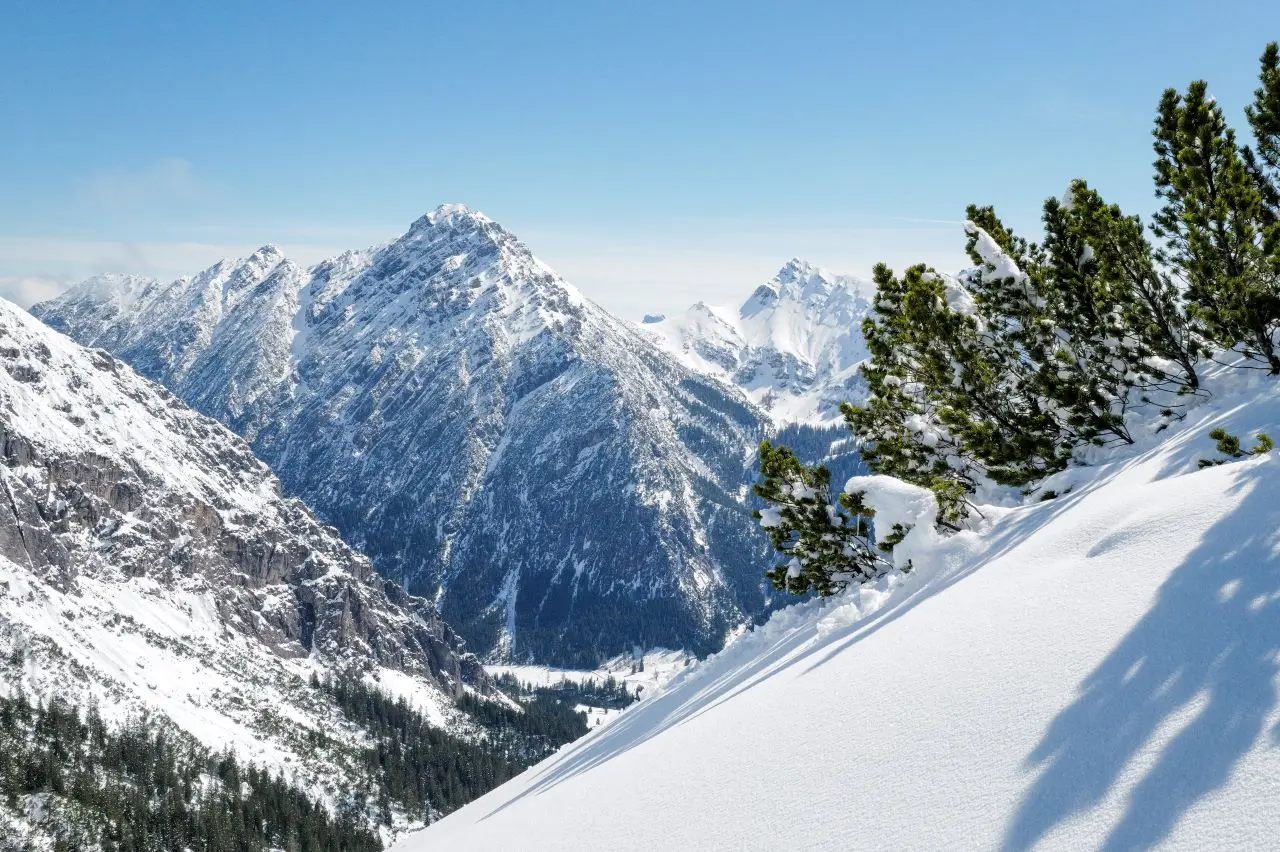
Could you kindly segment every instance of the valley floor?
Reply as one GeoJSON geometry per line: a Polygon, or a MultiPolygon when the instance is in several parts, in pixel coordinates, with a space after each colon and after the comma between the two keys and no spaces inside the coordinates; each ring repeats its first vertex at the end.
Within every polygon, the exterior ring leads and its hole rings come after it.
{"type": "Polygon", "coordinates": [[[1218,425],[1243,438],[1280,427],[1280,400],[1274,380],[1250,376],[1218,381],[1214,398],[1175,427],[1094,467],[1069,471],[1047,485],[1066,494],[1050,501],[1011,508],[983,507],[987,528],[936,542],[907,578],[895,576],[836,599],[794,606],[590,735],[398,846],[403,850],[906,849],[1274,849],[1280,821],[1280,452],[1197,471],[1197,460],[1215,456],[1207,431],[1218,425]]]}
{"type": "MultiPolygon", "coordinates": [[[[671,679],[696,662],[696,658],[686,652],[658,648],[636,654],[623,654],[608,661],[595,670],[580,670],[541,665],[486,665],[486,670],[495,678],[508,676],[531,688],[550,687],[565,683],[600,686],[612,681],[629,694],[641,700],[662,690],[671,679]]],[[[621,710],[581,703],[576,709],[587,714],[588,728],[594,729],[618,718],[621,710]]]]}

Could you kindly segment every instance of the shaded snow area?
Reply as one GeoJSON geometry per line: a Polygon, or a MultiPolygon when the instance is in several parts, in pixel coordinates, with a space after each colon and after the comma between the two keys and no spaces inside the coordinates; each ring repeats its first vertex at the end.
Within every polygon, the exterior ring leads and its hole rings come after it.
{"type": "Polygon", "coordinates": [[[1237,371],[1209,377],[1212,396],[1183,421],[1087,468],[1073,468],[1045,483],[1064,496],[1016,507],[983,507],[983,528],[942,539],[912,541],[913,573],[888,577],[831,600],[790,606],[603,728],[398,846],[401,850],[905,849],[1274,849],[1280,822],[1280,452],[1197,470],[1197,460],[1217,457],[1207,431],[1220,425],[1250,446],[1257,430],[1280,431],[1280,384],[1257,373],[1237,371]]]}
{"type": "Polygon", "coordinates": [[[744,392],[779,424],[796,423],[828,424],[841,421],[839,406],[844,401],[860,401],[866,393],[856,368],[868,355],[861,333],[861,321],[870,311],[873,286],[853,277],[835,274],[798,259],[792,259],[768,282],[760,286],[739,309],[697,303],[678,317],[648,316],[637,327],[690,369],[713,377],[744,392]]]}

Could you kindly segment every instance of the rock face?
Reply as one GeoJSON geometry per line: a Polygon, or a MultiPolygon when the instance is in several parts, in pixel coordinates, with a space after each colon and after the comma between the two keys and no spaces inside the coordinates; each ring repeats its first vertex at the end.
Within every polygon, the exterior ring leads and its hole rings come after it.
{"type": "Polygon", "coordinates": [[[284,499],[276,479],[239,438],[142,377],[107,352],[84,350],[9,303],[0,302],[0,555],[25,577],[20,585],[45,584],[70,601],[90,587],[111,597],[111,589],[149,589],[159,602],[179,596],[207,607],[206,629],[282,659],[308,659],[323,668],[371,672],[383,667],[408,674],[456,696],[467,684],[488,691],[488,677],[428,600],[410,597],[378,576],[367,558],[355,552],[295,499],[284,499]]]}
{"type": "Polygon", "coordinates": [[[769,605],[760,576],[769,559],[767,542],[750,519],[747,492],[754,449],[768,421],[743,395],[673,359],[635,326],[618,320],[587,300],[498,224],[461,206],[446,205],[416,221],[407,233],[387,245],[345,254],[304,271],[270,248],[171,283],[127,277],[96,278],[33,311],[82,343],[108,349],[248,439],[286,484],[403,587],[431,596],[474,648],[494,654],[569,663],[593,663],[633,645],[683,647],[703,654],[719,647],[726,632],[769,605]]]}
{"type": "Polygon", "coordinates": [[[838,275],[793,258],[770,281],[760,286],[737,311],[698,303],[681,315],[642,323],[639,328],[690,368],[740,388],[778,422],[826,425],[840,421],[839,404],[859,400],[866,394],[856,367],[869,356],[860,332],[862,320],[870,313],[874,287],[853,277],[838,275]]]}

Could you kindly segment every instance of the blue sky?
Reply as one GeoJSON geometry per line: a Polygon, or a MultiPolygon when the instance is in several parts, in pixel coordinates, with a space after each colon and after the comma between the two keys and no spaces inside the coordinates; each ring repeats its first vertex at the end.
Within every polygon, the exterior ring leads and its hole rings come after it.
{"type": "Polygon", "coordinates": [[[1080,175],[1135,213],[1152,209],[1149,129],[1160,90],[1203,77],[1236,124],[1256,82],[1256,60],[1266,40],[1280,38],[1280,13],[1273,2],[1058,3],[946,2],[364,3],[28,3],[0,0],[0,293],[27,303],[82,275],[111,270],[176,275],[271,241],[305,261],[388,239],[439,202],[462,201],[502,222],[591,297],[623,315],[677,310],[695,300],[736,303],[793,254],[846,273],[865,274],[878,259],[900,266],[921,259],[949,269],[962,261],[958,221],[967,202],[992,203],[1023,230],[1035,230],[1040,202],[1080,175]]]}

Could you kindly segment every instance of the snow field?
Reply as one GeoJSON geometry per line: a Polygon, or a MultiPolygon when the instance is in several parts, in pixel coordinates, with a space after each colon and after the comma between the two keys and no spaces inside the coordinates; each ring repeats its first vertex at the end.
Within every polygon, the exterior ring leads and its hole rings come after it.
{"type": "Polygon", "coordinates": [[[983,528],[913,548],[913,574],[887,577],[835,599],[794,605],[710,659],[674,677],[663,690],[526,773],[396,847],[403,850],[774,849],[1274,849],[1280,807],[1280,453],[1197,471],[1196,460],[1216,456],[1207,431],[1220,425],[1249,445],[1257,431],[1280,431],[1280,385],[1255,373],[1217,371],[1206,383],[1213,396],[1179,424],[1046,482],[1064,496],[1023,506],[983,506],[983,528]]]}

